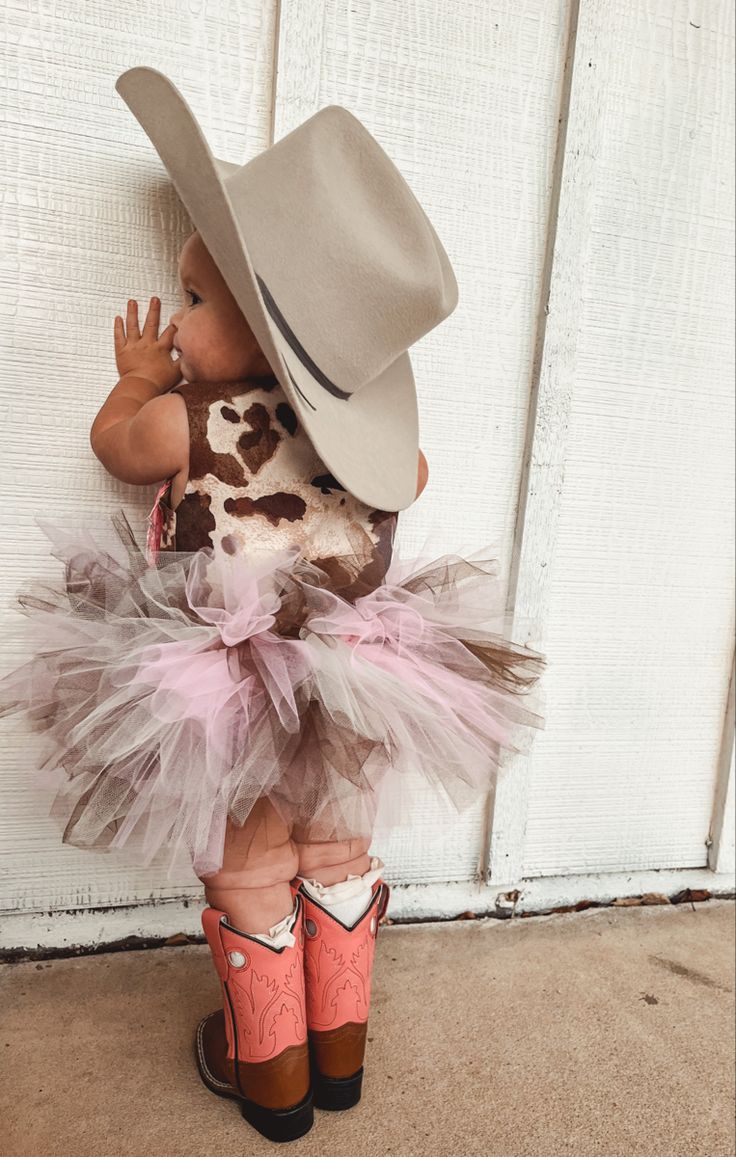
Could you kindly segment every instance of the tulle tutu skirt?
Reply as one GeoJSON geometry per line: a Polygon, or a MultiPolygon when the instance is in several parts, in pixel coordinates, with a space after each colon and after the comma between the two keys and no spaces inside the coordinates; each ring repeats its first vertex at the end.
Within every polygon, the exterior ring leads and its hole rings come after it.
{"type": "Polygon", "coordinates": [[[509,617],[501,606],[499,563],[486,552],[403,560],[396,551],[381,586],[347,598],[324,569],[305,559],[300,546],[228,556],[208,548],[147,556],[121,510],[103,535],[36,520],[65,567],[57,584],[36,583],[14,596],[25,616],[24,637],[32,657],[0,678],[0,717],[17,714],[47,741],[38,775],[54,793],[51,814],[61,820],[64,842],[83,848],[133,850],[138,863],[188,863],[203,877],[221,868],[227,819],[241,826],[264,796],[290,827],[317,841],[367,836],[410,822],[418,784],[430,787],[455,816],[493,786],[504,751],[526,752],[534,729],[544,727],[539,694],[531,694],[547,662],[542,655],[505,637],[509,617]]]}

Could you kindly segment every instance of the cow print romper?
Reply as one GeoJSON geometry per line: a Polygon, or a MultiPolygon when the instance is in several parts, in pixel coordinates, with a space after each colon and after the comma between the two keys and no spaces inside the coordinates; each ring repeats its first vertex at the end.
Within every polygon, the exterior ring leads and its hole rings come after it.
{"type": "Polygon", "coordinates": [[[185,382],[174,388],[185,400],[189,422],[190,442],[189,476],[181,503],[174,510],[171,505],[172,479],[161,488],[157,500],[163,524],[159,551],[194,551],[207,546],[232,555],[239,550],[278,549],[295,543],[302,546],[305,558],[321,567],[344,596],[376,588],[381,582],[390,563],[398,514],[369,507],[344,489],[321,461],[275,375],[232,384],[185,382]]]}

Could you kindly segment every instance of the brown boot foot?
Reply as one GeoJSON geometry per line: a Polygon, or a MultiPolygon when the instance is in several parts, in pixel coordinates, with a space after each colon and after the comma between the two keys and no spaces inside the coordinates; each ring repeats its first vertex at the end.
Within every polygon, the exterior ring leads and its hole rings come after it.
{"type": "Polygon", "coordinates": [[[223,1009],[218,1009],[204,1018],[198,1025],[195,1036],[195,1056],[200,1077],[208,1089],[217,1095],[238,1101],[244,1118],[263,1136],[277,1142],[297,1139],[310,1130],[313,1124],[313,1106],[311,1091],[296,1105],[283,1109],[272,1109],[256,1103],[243,1096],[234,1083],[236,1079],[232,1062],[227,1059],[227,1045],[223,1009]]]}

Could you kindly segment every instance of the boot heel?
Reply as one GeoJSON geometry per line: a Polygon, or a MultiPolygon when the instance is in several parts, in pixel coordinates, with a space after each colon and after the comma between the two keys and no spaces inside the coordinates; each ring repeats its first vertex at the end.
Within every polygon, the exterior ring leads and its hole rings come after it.
{"type": "Polygon", "coordinates": [[[360,1101],[362,1089],[363,1066],[352,1077],[342,1078],[330,1078],[317,1073],[313,1075],[314,1099],[314,1105],[317,1109],[332,1111],[349,1109],[360,1101]]]}
{"type": "Polygon", "coordinates": [[[240,1101],[242,1116],[262,1135],[268,1139],[277,1142],[286,1142],[297,1139],[305,1134],[313,1127],[314,1117],[311,1089],[307,1096],[297,1105],[287,1110],[276,1110],[265,1108],[247,1100],[240,1101]]]}

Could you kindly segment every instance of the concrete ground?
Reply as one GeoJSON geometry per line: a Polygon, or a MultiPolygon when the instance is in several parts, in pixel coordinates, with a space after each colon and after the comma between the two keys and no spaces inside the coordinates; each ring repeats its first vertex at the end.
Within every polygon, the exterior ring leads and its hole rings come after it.
{"type": "Polygon", "coordinates": [[[734,903],[723,899],[693,905],[603,909],[540,917],[383,927],[379,931],[363,1100],[346,1113],[315,1113],[315,1127],[304,1138],[279,1146],[262,1139],[241,1117],[235,1103],[215,1097],[201,1084],[193,1061],[192,1033],[199,1018],[219,1003],[218,983],[205,944],[2,965],[0,1145],[6,1157],[142,1157],[239,1156],[282,1152],[357,1157],[452,1157],[469,1154],[487,1157],[651,1157],[734,1157],[734,903]]]}

